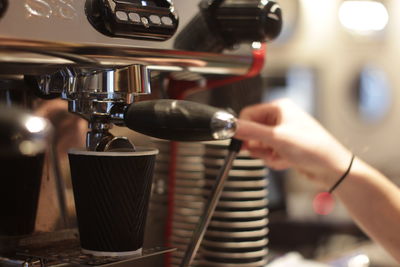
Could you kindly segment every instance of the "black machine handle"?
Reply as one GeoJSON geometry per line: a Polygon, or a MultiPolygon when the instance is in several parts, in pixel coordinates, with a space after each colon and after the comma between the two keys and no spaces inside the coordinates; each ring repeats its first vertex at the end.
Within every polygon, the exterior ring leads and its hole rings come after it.
{"type": "Polygon", "coordinates": [[[207,105],[189,101],[179,100],[163,99],[161,100],[154,100],[137,102],[128,106],[124,114],[125,125],[129,128],[140,133],[157,138],[178,141],[205,141],[227,139],[231,138],[234,134],[236,129],[236,119],[234,115],[224,110],[207,105]]]}
{"type": "Polygon", "coordinates": [[[180,32],[175,40],[174,47],[182,50],[212,52],[220,52],[226,48],[231,48],[238,44],[244,43],[261,42],[270,41],[278,37],[282,28],[282,13],[279,4],[274,0],[210,0],[202,0],[199,5],[200,11],[180,32]]]}

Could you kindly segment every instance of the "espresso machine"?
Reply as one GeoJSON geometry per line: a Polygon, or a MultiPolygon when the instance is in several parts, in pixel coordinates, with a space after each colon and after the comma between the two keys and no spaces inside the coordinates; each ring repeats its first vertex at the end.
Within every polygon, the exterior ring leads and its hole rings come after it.
{"type": "MultiPolygon", "coordinates": [[[[64,182],[60,174],[62,168],[56,146],[57,132],[54,118],[61,126],[72,113],[87,121],[86,137],[77,131],[74,137],[85,140],[85,151],[97,153],[115,153],[136,151],[135,143],[123,136],[116,136],[110,132],[114,125],[128,128],[148,136],[174,141],[202,141],[227,139],[233,136],[236,127],[234,115],[228,111],[197,103],[182,100],[186,91],[210,89],[252,77],[260,71],[265,50],[264,42],[274,39],[279,33],[282,25],[280,6],[273,0],[217,0],[211,1],[157,0],[0,0],[0,158],[2,170],[0,216],[0,266],[12,267],[17,266],[136,266],[138,260],[170,252],[173,248],[159,247],[148,249],[130,257],[99,257],[85,254],[80,250],[76,219],[69,217],[64,182]],[[41,216],[55,218],[57,224],[44,230],[37,228],[41,216]]],[[[101,173],[114,172],[116,165],[110,165],[109,169],[102,169],[101,173]]]]}

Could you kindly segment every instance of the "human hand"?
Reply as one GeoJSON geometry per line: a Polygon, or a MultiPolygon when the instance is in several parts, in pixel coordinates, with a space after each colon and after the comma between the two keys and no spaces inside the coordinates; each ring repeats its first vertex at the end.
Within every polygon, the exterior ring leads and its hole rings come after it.
{"type": "Polygon", "coordinates": [[[328,188],[340,177],[346,169],[351,159],[351,153],[330,134],[313,118],[289,100],[284,99],[268,103],[260,104],[248,107],[242,110],[238,124],[238,128],[235,137],[244,141],[244,147],[248,149],[252,156],[263,159],[268,167],[279,170],[289,168],[293,168],[304,174],[312,180],[328,188]]]}

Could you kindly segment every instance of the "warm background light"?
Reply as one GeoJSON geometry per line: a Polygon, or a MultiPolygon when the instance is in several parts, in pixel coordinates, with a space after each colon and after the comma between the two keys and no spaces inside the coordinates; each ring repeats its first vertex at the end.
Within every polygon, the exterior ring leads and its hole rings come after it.
{"type": "Polygon", "coordinates": [[[341,5],[339,11],[339,19],[343,27],[360,34],[369,34],[375,32],[380,31],[384,29],[388,23],[389,19],[389,15],[387,10],[385,6],[380,2],[369,0],[353,0],[349,1],[344,1],[341,5]]]}

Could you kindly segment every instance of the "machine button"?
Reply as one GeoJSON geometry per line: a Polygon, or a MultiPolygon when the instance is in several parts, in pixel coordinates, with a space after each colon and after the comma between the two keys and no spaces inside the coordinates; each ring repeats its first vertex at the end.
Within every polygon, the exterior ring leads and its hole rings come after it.
{"type": "MultiPolygon", "coordinates": [[[[167,40],[173,36],[177,30],[179,23],[178,15],[172,0],[83,0],[78,0],[86,2],[84,10],[88,20],[93,27],[99,32],[110,37],[114,37],[149,40],[154,41],[162,41],[167,40]],[[167,17],[162,20],[162,16],[167,17]]],[[[28,2],[47,1],[53,2],[56,1],[67,1],[65,0],[23,0],[28,2]]],[[[5,1],[10,0],[0,0],[0,4],[5,1]]],[[[1,4],[0,6],[0,14],[1,12],[1,4]]]]}
{"type": "Polygon", "coordinates": [[[132,22],[136,23],[140,23],[141,21],[140,15],[136,13],[129,13],[129,17],[132,22]]]}
{"type": "Polygon", "coordinates": [[[171,18],[169,17],[163,16],[161,19],[162,23],[168,26],[174,25],[173,24],[173,22],[171,18]]]}
{"type": "Polygon", "coordinates": [[[151,25],[149,25],[149,20],[145,17],[141,17],[141,21],[146,28],[147,28],[151,25]]]}
{"type": "Polygon", "coordinates": [[[155,15],[150,15],[149,17],[150,21],[154,24],[158,24],[157,25],[161,24],[161,20],[159,16],[155,15]]]}
{"type": "Polygon", "coordinates": [[[122,11],[118,11],[115,13],[118,20],[123,21],[128,21],[128,17],[127,13],[126,13],[122,11]]]}

